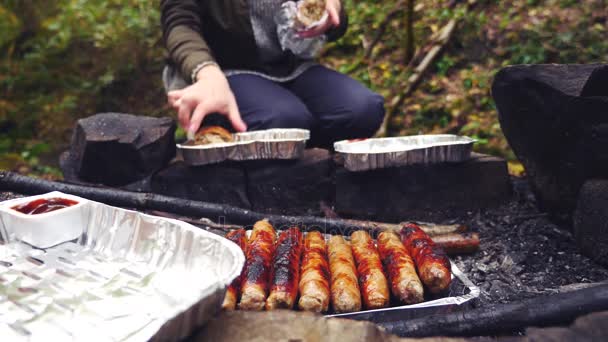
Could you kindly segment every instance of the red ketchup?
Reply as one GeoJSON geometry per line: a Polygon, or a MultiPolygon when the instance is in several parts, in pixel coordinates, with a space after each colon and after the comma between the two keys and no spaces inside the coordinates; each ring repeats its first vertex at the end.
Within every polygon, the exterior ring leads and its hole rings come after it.
{"type": "Polygon", "coordinates": [[[76,201],[63,198],[42,198],[24,204],[20,204],[10,208],[12,209],[28,215],[33,215],[45,213],[68,207],[78,204],[78,202],[76,201]]]}

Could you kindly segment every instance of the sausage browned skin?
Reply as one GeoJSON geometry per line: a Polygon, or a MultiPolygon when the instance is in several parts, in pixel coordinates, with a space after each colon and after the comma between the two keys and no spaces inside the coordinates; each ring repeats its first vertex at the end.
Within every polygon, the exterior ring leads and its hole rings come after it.
{"type": "Polygon", "coordinates": [[[304,242],[301,270],[301,276],[299,284],[299,288],[300,298],[297,306],[302,310],[320,313],[328,310],[330,298],[329,279],[329,266],[327,256],[327,250],[325,240],[322,234],[317,231],[307,232],[304,242]]]}
{"type": "Polygon", "coordinates": [[[331,282],[331,298],[333,309],[336,313],[341,313],[357,311],[361,310],[361,298],[359,289],[355,264],[349,243],[344,240],[342,236],[332,236],[328,243],[328,249],[330,270],[331,282]]]}
{"type": "Polygon", "coordinates": [[[404,245],[414,260],[418,271],[418,274],[423,284],[428,288],[431,293],[440,293],[448,290],[451,280],[451,269],[450,262],[445,252],[432,241],[430,237],[419,228],[416,224],[410,223],[406,223],[401,230],[401,238],[404,245]]]}
{"type": "MultiPolygon", "coordinates": [[[[240,274],[228,287],[226,293],[222,306],[223,310],[234,310],[236,306],[240,292],[241,280],[242,275],[240,274]]],[[[237,244],[245,254],[247,247],[247,240],[246,231],[243,229],[237,229],[229,232],[226,236],[226,238],[233,242],[237,244]]]]}
{"type": "Polygon", "coordinates": [[[432,240],[439,246],[449,255],[454,255],[461,254],[472,253],[476,252],[479,248],[480,242],[478,233],[455,233],[451,234],[447,234],[432,237],[432,240]]]}
{"type": "MultiPolygon", "coordinates": [[[[431,237],[448,234],[454,233],[465,232],[467,231],[468,227],[463,225],[457,224],[446,225],[430,223],[426,223],[416,222],[416,223],[425,233],[431,237]]],[[[400,225],[402,225],[409,222],[405,222],[400,225]]]]}
{"type": "Polygon", "coordinates": [[[257,221],[253,228],[246,254],[246,260],[242,275],[241,290],[241,298],[238,308],[244,310],[263,310],[268,292],[270,275],[275,246],[275,230],[267,220],[257,221]]]}
{"type": "Polygon", "coordinates": [[[300,274],[300,261],[302,249],[302,235],[300,231],[297,227],[292,227],[282,232],[279,236],[276,247],[270,282],[270,293],[266,302],[266,310],[283,309],[289,309],[293,308],[298,293],[298,289],[300,274]]]}
{"type": "Polygon", "coordinates": [[[351,234],[351,239],[352,249],[357,268],[359,283],[364,304],[366,309],[375,309],[387,307],[390,300],[390,296],[386,277],[383,272],[382,264],[380,258],[373,241],[370,236],[366,231],[356,231],[351,234]]]}
{"type": "Polygon", "coordinates": [[[395,298],[405,304],[413,304],[422,302],[424,293],[423,286],[416,272],[414,262],[403,245],[398,235],[393,231],[385,231],[379,234],[377,241],[379,254],[384,264],[389,280],[392,293],[395,298]]]}

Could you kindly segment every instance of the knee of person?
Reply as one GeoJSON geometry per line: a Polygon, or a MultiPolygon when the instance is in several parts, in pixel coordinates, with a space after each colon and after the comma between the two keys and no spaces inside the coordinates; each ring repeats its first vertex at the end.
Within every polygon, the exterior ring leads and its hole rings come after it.
{"type": "Polygon", "coordinates": [[[374,134],[380,127],[383,121],[385,113],[384,102],[384,97],[370,91],[363,96],[359,96],[353,99],[350,104],[348,104],[351,117],[351,123],[353,127],[361,137],[368,137],[374,134]]]}
{"type": "Polygon", "coordinates": [[[274,104],[268,113],[270,124],[273,128],[295,128],[310,129],[313,125],[313,118],[305,106],[299,106],[292,103],[283,103],[279,102],[274,104]]]}

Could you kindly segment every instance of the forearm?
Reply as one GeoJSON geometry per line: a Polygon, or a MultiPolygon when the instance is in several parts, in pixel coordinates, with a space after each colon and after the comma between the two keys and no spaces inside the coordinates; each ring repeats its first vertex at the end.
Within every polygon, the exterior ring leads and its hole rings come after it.
{"type": "Polygon", "coordinates": [[[170,58],[174,61],[184,77],[190,79],[195,68],[203,63],[214,61],[212,53],[201,33],[202,28],[200,8],[197,1],[193,0],[161,0],[161,21],[164,39],[170,58]]]}

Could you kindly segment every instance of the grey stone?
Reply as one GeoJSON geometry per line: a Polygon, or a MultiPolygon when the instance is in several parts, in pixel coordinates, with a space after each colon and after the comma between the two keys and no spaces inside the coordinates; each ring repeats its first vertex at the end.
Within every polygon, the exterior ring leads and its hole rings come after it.
{"type": "Polygon", "coordinates": [[[326,149],[307,149],[300,160],[286,161],[257,161],[246,164],[248,187],[247,191],[253,210],[270,214],[303,215],[309,214],[320,215],[320,201],[331,202],[334,191],[332,179],[333,163],[331,155],[326,149]]]}
{"type": "Polygon", "coordinates": [[[362,172],[350,172],[343,168],[336,170],[336,210],[340,214],[362,219],[369,219],[384,222],[399,222],[405,220],[419,220],[440,221],[453,216],[457,216],[467,211],[499,204],[509,198],[511,193],[511,186],[506,163],[504,159],[474,153],[471,160],[460,163],[448,163],[428,165],[412,165],[403,167],[373,170],[362,172]]]}
{"type": "Polygon", "coordinates": [[[76,173],[76,165],[77,161],[74,159],[69,150],[67,150],[60,154],[59,159],[59,166],[62,171],[64,180],[73,183],[84,183],[78,177],[76,173]]]}
{"type": "Polygon", "coordinates": [[[114,186],[121,186],[136,182],[144,179],[168,163],[175,155],[175,148],[174,135],[176,126],[173,120],[169,118],[157,118],[116,113],[101,113],[78,121],[73,134],[69,152],[61,158],[61,166],[67,178],[92,183],[114,186]]]}
{"type": "Polygon", "coordinates": [[[526,336],[521,339],[522,342],[548,342],[571,341],[577,341],[594,342],[605,341],[608,334],[608,312],[597,312],[577,318],[574,323],[567,327],[533,328],[526,329],[526,336]]]}
{"type": "Polygon", "coordinates": [[[574,235],[581,252],[604,266],[608,266],[608,180],[589,180],[582,187],[574,217],[574,235]]]}
{"type": "MultiPolygon", "coordinates": [[[[369,322],[335,318],[327,318],[319,314],[290,310],[276,310],[264,312],[240,311],[226,311],[222,312],[191,338],[191,341],[295,341],[333,341],[408,342],[420,341],[431,342],[464,342],[469,340],[462,338],[448,338],[444,337],[419,339],[399,338],[383,331],[380,327],[369,322]]],[[[490,338],[476,338],[475,341],[480,342],[490,341],[490,338]]]]}
{"type": "Polygon", "coordinates": [[[608,65],[596,64],[594,65],[523,65],[504,68],[496,75],[492,90],[499,114],[502,129],[510,145],[517,156],[525,166],[528,177],[541,209],[550,213],[553,218],[566,223],[570,222],[580,188],[586,179],[598,177],[608,176],[608,151],[605,147],[608,141],[608,65]]]}
{"type": "Polygon", "coordinates": [[[153,175],[151,181],[151,188],[152,192],[170,196],[188,199],[230,205],[250,209],[251,205],[247,197],[246,182],[246,178],[244,170],[240,167],[232,163],[224,163],[195,167],[188,166],[183,161],[177,161],[153,175]]]}

